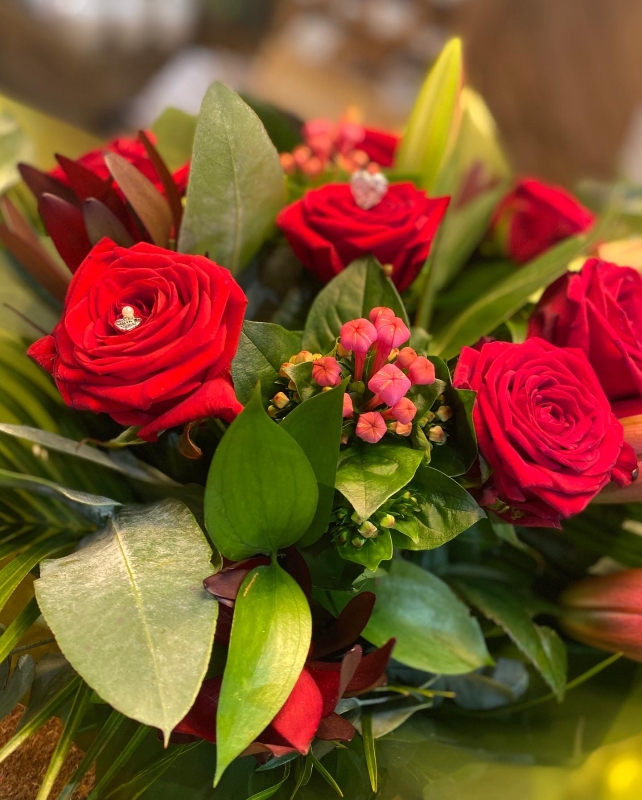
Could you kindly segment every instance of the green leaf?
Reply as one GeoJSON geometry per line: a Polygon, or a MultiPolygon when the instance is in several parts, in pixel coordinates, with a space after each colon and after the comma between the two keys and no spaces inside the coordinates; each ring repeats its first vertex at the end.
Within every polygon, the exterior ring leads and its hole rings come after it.
{"type": "Polygon", "coordinates": [[[47,330],[51,330],[58,320],[60,312],[60,307],[48,293],[37,286],[35,279],[31,279],[28,275],[6,250],[0,250],[0,283],[2,287],[2,301],[8,308],[3,308],[3,328],[12,333],[33,339],[39,333],[27,320],[38,320],[38,325],[47,330]],[[14,313],[11,309],[15,309],[19,314],[14,313]]]}
{"type": "Polygon", "coordinates": [[[262,405],[258,389],[244,410],[233,422],[216,450],[208,476],[205,494],[205,519],[207,528],[218,550],[230,560],[241,560],[259,552],[273,553],[296,542],[307,530],[315,516],[318,499],[317,481],[313,470],[302,449],[286,431],[269,418],[262,405]]]}
{"type": "Polygon", "coordinates": [[[191,158],[198,117],[173,107],[168,107],[153,124],[151,129],[156,138],[156,148],[170,170],[175,170],[186,164],[191,158]]]}
{"type": "Polygon", "coordinates": [[[335,792],[340,797],[344,797],[342,790],[329,772],[316,757],[312,751],[307,755],[314,767],[335,792]]]}
{"type": "Polygon", "coordinates": [[[423,671],[445,674],[461,674],[492,663],[479,624],[447,585],[434,575],[407,561],[394,560],[390,572],[378,579],[375,589],[377,599],[373,613],[363,633],[365,639],[380,647],[391,638],[396,638],[394,658],[403,664],[423,671]]]}
{"type": "MultiPolygon", "coordinates": [[[[28,630],[36,621],[40,616],[40,611],[37,602],[35,598],[31,598],[20,612],[14,618],[0,638],[0,663],[10,656],[11,652],[19,643],[28,630]]],[[[0,719],[4,716],[0,713],[0,719]]]]}
{"type": "Polygon", "coordinates": [[[431,465],[442,472],[453,477],[465,474],[473,464],[477,455],[477,440],[472,415],[476,397],[476,392],[460,389],[456,389],[450,386],[445,391],[446,404],[452,408],[453,414],[450,422],[451,426],[451,432],[443,445],[437,445],[432,448],[431,457],[431,465]]]}
{"type": "Polygon", "coordinates": [[[13,710],[26,694],[30,688],[34,677],[34,661],[32,655],[21,655],[18,660],[9,679],[0,691],[0,719],[3,719],[13,710]]]}
{"type": "Polygon", "coordinates": [[[560,702],[564,699],[566,681],[566,650],[558,635],[550,628],[538,626],[531,619],[523,598],[510,587],[486,579],[475,578],[454,582],[456,589],[464,596],[467,601],[504,630],[542,676],[553,691],[560,702]]]}
{"type": "Polygon", "coordinates": [[[302,363],[285,367],[284,371],[294,383],[297,391],[302,401],[306,401],[320,392],[319,386],[312,380],[313,362],[302,362],[302,363]]]}
{"type": "Polygon", "coordinates": [[[31,153],[29,142],[22,128],[15,117],[0,107],[0,195],[4,194],[10,186],[18,182],[20,178],[17,168],[18,163],[29,160],[31,153]]]}
{"type": "Polygon", "coordinates": [[[372,308],[382,306],[390,308],[408,324],[405,308],[392,282],[385,276],[379,263],[374,257],[369,256],[357,260],[347,267],[328,283],[315,298],[308,316],[303,337],[303,348],[312,352],[327,353],[332,349],[344,323],[356,318],[367,317],[372,308]]]}
{"type": "Polygon", "coordinates": [[[178,243],[179,252],[207,254],[212,260],[236,273],[245,266],[259,248],[271,230],[277,213],[286,202],[285,180],[278,154],[259,118],[239,96],[220,83],[214,83],[204,97],[197,126],[184,216],[178,243]]]}
{"type": "Polygon", "coordinates": [[[298,144],[302,143],[301,128],[301,122],[297,120],[291,115],[274,106],[255,97],[245,94],[241,94],[243,99],[257,115],[263,124],[272,142],[279,153],[292,151],[298,144]]]}
{"type": "Polygon", "coordinates": [[[258,567],[248,574],[241,587],[235,606],[228,657],[223,679],[217,715],[217,736],[218,746],[215,784],[219,781],[226,768],[261,732],[272,720],[284,704],[298,679],[306,659],[311,639],[311,615],[307,599],[296,582],[274,562],[271,566],[258,567]]]}
{"type": "Polygon", "coordinates": [[[113,778],[132,757],[136,751],[150,732],[150,728],[141,725],[135,732],[129,740],[126,745],[121,748],[117,756],[102,775],[96,783],[86,800],[101,800],[105,797],[104,791],[109,785],[113,778]]]}
{"type": "Polygon", "coordinates": [[[419,175],[419,186],[429,191],[433,189],[441,166],[455,137],[459,120],[459,98],[463,80],[462,44],[460,39],[454,38],[446,45],[427,76],[410,116],[406,130],[395,159],[395,168],[400,171],[419,175]]]}
{"type": "Polygon", "coordinates": [[[262,395],[265,401],[272,397],[277,390],[275,384],[282,364],[301,351],[301,336],[278,325],[247,320],[244,323],[236,355],[232,363],[232,374],[236,393],[240,402],[244,404],[249,402],[258,381],[260,381],[262,395]]]}
{"type": "Polygon", "coordinates": [[[307,530],[298,543],[301,548],[315,543],[327,529],[333,503],[342,424],[343,399],[347,381],[341,385],[328,392],[322,393],[302,403],[284,418],[281,426],[301,447],[315,473],[318,489],[318,502],[315,515],[307,530]]]}
{"type": "Polygon", "coordinates": [[[532,294],[542,287],[550,284],[565,272],[569,263],[581,253],[588,240],[585,235],[566,239],[523,267],[518,268],[508,277],[496,284],[458,315],[434,337],[431,349],[433,353],[445,359],[449,359],[457,355],[462,346],[474,344],[480,337],[489,333],[524,306],[532,294]]]}
{"type": "Polygon", "coordinates": [[[421,466],[417,471],[412,482],[420,493],[417,515],[413,518],[397,519],[394,528],[408,538],[396,542],[399,546],[412,550],[433,549],[452,539],[486,516],[484,512],[469,493],[458,483],[446,475],[431,467],[421,466]]]}
{"type": "Polygon", "coordinates": [[[163,731],[166,737],[192,706],[208,667],[215,629],[218,606],[202,587],[202,580],[211,573],[211,549],[190,511],[177,500],[166,500],[146,508],[124,511],[94,540],[70,556],[41,564],[41,578],[34,584],[40,608],[63,653],[77,671],[104,700],[125,715],[163,731]]]}
{"type": "Polygon", "coordinates": [[[0,611],[4,607],[13,593],[22,581],[29,573],[42,559],[50,557],[61,550],[70,546],[70,541],[64,534],[34,543],[13,559],[0,571],[0,611]]]}
{"type": "Polygon", "coordinates": [[[363,743],[366,762],[371,785],[372,791],[376,793],[378,789],[378,776],[376,752],[376,747],[373,732],[373,726],[372,711],[364,711],[361,721],[363,743]]]}
{"type": "Polygon", "coordinates": [[[267,800],[276,794],[281,787],[287,780],[289,776],[291,767],[289,760],[285,765],[284,773],[282,779],[278,783],[251,796],[248,800],[267,800]]]}
{"type": "Polygon", "coordinates": [[[376,571],[382,561],[389,561],[393,556],[394,550],[392,537],[389,530],[381,530],[377,537],[366,539],[365,544],[360,548],[356,548],[351,544],[350,540],[343,545],[338,546],[337,549],[342,558],[349,561],[363,565],[372,572],[376,571]]]}
{"type": "Polygon", "coordinates": [[[348,500],[363,519],[367,519],[390,497],[411,481],[423,458],[423,453],[400,445],[381,443],[374,445],[363,442],[358,442],[340,453],[336,481],[336,487],[348,500]]]}

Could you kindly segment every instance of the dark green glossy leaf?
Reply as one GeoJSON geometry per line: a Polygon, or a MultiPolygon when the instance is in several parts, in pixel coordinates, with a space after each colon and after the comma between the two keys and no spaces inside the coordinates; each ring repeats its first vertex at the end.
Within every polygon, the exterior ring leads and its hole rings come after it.
{"type": "Polygon", "coordinates": [[[247,576],[240,589],[236,603],[227,663],[223,678],[217,716],[217,734],[218,746],[216,772],[216,783],[231,762],[252,742],[271,721],[286,701],[300,674],[306,659],[311,639],[311,615],[307,599],[296,582],[274,562],[271,566],[258,567],[247,576]]]}
{"type": "Polygon", "coordinates": [[[313,362],[304,362],[299,364],[289,366],[284,368],[284,370],[288,376],[294,383],[301,400],[306,401],[319,392],[319,386],[312,380],[313,362]]]}
{"type": "Polygon", "coordinates": [[[477,444],[475,431],[472,419],[472,414],[476,396],[475,392],[468,390],[462,390],[454,389],[451,385],[445,391],[446,404],[453,408],[453,416],[450,422],[452,431],[443,445],[437,445],[432,448],[431,459],[431,466],[453,477],[462,475],[468,471],[474,462],[477,455],[477,444]]]}
{"type": "Polygon", "coordinates": [[[301,335],[274,324],[245,320],[236,355],[232,363],[232,373],[236,394],[241,403],[246,404],[250,399],[258,381],[260,381],[262,396],[266,402],[277,390],[274,384],[278,376],[282,364],[301,350],[301,335]]]}
{"type": "Polygon", "coordinates": [[[262,405],[258,389],[244,410],[231,425],[215,453],[208,477],[205,495],[205,519],[208,530],[218,550],[231,560],[241,560],[259,552],[274,553],[279,549],[294,544],[308,529],[316,513],[318,499],[317,478],[305,454],[293,438],[267,415],[262,405]]]}
{"type": "Polygon", "coordinates": [[[293,116],[269,103],[247,94],[241,94],[243,99],[257,115],[263,124],[271,140],[279,153],[289,152],[302,142],[301,129],[302,123],[293,116]]]}
{"type": "Polygon", "coordinates": [[[375,589],[377,601],[363,636],[377,646],[381,646],[392,637],[397,639],[394,655],[395,659],[405,665],[428,672],[447,674],[461,674],[492,663],[479,624],[447,585],[434,575],[406,561],[394,560],[389,573],[378,578],[375,589]]]}
{"type": "Polygon", "coordinates": [[[402,302],[393,284],[384,274],[378,261],[372,257],[365,257],[354,262],[335,277],[317,296],[310,310],[303,337],[303,347],[308,350],[324,354],[331,350],[343,324],[355,318],[367,317],[372,308],[383,306],[392,308],[396,314],[407,322],[407,315],[402,302]]]}
{"type": "Polygon", "coordinates": [[[334,498],[335,482],[342,426],[343,397],[346,387],[345,383],[328,392],[322,393],[302,403],[284,418],[281,426],[301,447],[316,475],[319,496],[315,515],[309,527],[298,543],[300,547],[308,546],[317,541],[327,528],[334,498]]]}
{"type": "Polygon", "coordinates": [[[202,581],[211,571],[211,549],[191,512],[179,501],[167,500],[153,506],[121,513],[89,544],[66,558],[44,562],[35,589],[41,610],[63,653],[81,676],[107,702],[127,716],[160,729],[168,736],[192,705],[207,671],[219,606],[202,588],[202,581]]]}
{"type": "Polygon", "coordinates": [[[349,501],[363,519],[367,519],[390,497],[411,481],[423,458],[422,452],[403,446],[385,443],[371,444],[359,441],[340,453],[336,481],[336,487],[349,501]]]}
{"type": "Polygon", "coordinates": [[[285,179],[277,152],[258,117],[240,97],[222,84],[214,83],[204,97],[196,130],[185,210],[178,243],[179,252],[208,253],[212,260],[236,273],[246,265],[270,232],[277,214],[286,201],[285,179]]]}

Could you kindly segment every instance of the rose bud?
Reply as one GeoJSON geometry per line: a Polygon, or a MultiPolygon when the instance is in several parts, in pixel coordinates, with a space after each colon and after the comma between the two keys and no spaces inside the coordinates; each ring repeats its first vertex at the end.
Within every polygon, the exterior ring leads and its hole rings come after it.
{"type": "Polygon", "coordinates": [[[411,386],[411,382],[407,376],[397,367],[393,364],[388,364],[381,369],[372,377],[368,383],[368,388],[374,393],[374,397],[368,402],[366,408],[374,408],[383,402],[392,408],[407,392],[411,386]]]}
{"type": "Polygon", "coordinates": [[[378,412],[369,412],[360,415],[357,423],[355,432],[358,437],[367,442],[374,444],[381,440],[387,431],[386,423],[382,415],[378,412]]]}
{"type": "Polygon", "coordinates": [[[642,569],[631,569],[605,576],[592,576],[571,584],[561,597],[562,612],[560,622],[565,631],[575,639],[596,648],[614,652],[622,652],[626,657],[642,662],[642,569]]]}
{"type": "Polygon", "coordinates": [[[376,326],[377,321],[381,318],[395,318],[395,312],[391,309],[387,307],[375,307],[370,311],[369,316],[370,321],[376,326]]]}
{"type": "Polygon", "coordinates": [[[390,408],[390,415],[396,420],[404,425],[412,422],[417,412],[416,406],[408,397],[403,397],[390,408]]]}
{"type": "Polygon", "coordinates": [[[339,385],[341,381],[341,368],[336,359],[330,356],[320,358],[313,362],[312,375],[313,380],[321,387],[335,387],[339,385]]]}
{"type": "Polygon", "coordinates": [[[351,396],[346,392],[343,398],[343,418],[350,418],[353,414],[353,404],[351,396]]]}
{"type": "Polygon", "coordinates": [[[434,365],[426,358],[422,356],[418,356],[412,363],[408,370],[408,376],[413,385],[432,385],[436,378],[434,365]]]}
{"type": "Polygon", "coordinates": [[[399,352],[397,356],[396,363],[399,368],[404,369],[408,369],[413,362],[418,356],[416,352],[413,348],[409,347],[403,347],[399,352]]]}
{"type": "Polygon", "coordinates": [[[374,342],[377,341],[377,331],[374,325],[370,321],[363,318],[359,318],[348,322],[342,326],[340,334],[340,343],[342,347],[354,353],[354,366],[355,364],[354,377],[358,382],[362,377],[366,354],[374,342]]]}

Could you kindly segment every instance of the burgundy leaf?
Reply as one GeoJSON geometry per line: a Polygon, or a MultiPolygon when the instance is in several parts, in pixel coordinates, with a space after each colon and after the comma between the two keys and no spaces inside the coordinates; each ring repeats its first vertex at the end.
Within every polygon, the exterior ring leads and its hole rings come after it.
{"type": "Polygon", "coordinates": [[[386,683],[386,676],[385,672],[396,640],[391,638],[383,647],[368,654],[362,658],[354,674],[345,691],[345,696],[354,696],[362,694],[386,683]]]}
{"type": "Polygon", "coordinates": [[[91,249],[92,245],[86,233],[83,215],[81,211],[58,197],[46,193],[39,199],[38,210],[58,252],[72,272],[76,271],[91,249]]]}
{"type": "Polygon", "coordinates": [[[235,600],[241,585],[247,574],[256,567],[261,566],[266,566],[270,564],[270,558],[259,556],[241,562],[237,562],[230,566],[225,567],[219,572],[205,579],[203,583],[206,590],[220,599],[235,600]]]}
{"type": "Polygon", "coordinates": [[[94,198],[89,198],[82,203],[82,208],[86,231],[91,244],[95,245],[104,238],[108,238],[121,247],[132,247],[136,242],[125,227],[107,207],[100,201],[94,198]]]}
{"type": "Polygon", "coordinates": [[[194,735],[211,742],[216,743],[216,717],[222,681],[222,675],[217,677],[204,681],[198,694],[193,706],[185,717],[174,729],[173,733],[194,735]]]}
{"type": "Polygon", "coordinates": [[[24,182],[35,196],[38,201],[44,193],[51,194],[77,207],[80,205],[78,199],[72,190],[53,177],[28,164],[22,163],[18,165],[18,169],[24,182]]]}
{"type": "Polygon", "coordinates": [[[290,575],[299,585],[309,602],[312,594],[312,581],[309,568],[305,560],[296,547],[292,546],[285,550],[285,569],[290,575]]]}
{"type": "Polygon", "coordinates": [[[318,687],[323,698],[323,705],[322,718],[326,717],[333,713],[339,700],[343,695],[345,688],[351,681],[359,665],[362,654],[362,648],[357,645],[345,655],[342,662],[330,662],[310,661],[306,662],[306,669],[310,672],[318,687]]]}
{"type": "Polygon", "coordinates": [[[370,617],[377,597],[372,592],[362,592],[351,600],[345,607],[337,618],[332,620],[326,628],[314,636],[312,655],[315,659],[341,650],[353,644],[359,637],[370,617]]]}
{"type": "Polygon", "coordinates": [[[29,242],[24,240],[4,225],[0,225],[0,240],[31,276],[36,280],[54,297],[62,302],[66,297],[68,282],[57,267],[48,257],[43,257],[42,253],[29,242]]]}
{"type": "Polygon", "coordinates": [[[145,132],[141,130],[139,133],[139,139],[143,145],[159,177],[164,188],[166,197],[172,214],[174,229],[174,238],[178,239],[183,213],[183,208],[180,195],[175,182],[164,161],[145,132]]]}
{"type": "Polygon", "coordinates": [[[334,713],[326,718],[322,719],[317,730],[316,737],[320,739],[328,741],[332,740],[349,741],[353,739],[355,732],[355,728],[350,722],[340,715],[334,713]]]}

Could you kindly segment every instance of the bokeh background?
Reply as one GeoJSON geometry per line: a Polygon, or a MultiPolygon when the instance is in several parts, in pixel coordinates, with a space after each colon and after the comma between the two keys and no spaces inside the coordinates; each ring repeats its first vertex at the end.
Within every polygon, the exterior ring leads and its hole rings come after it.
{"type": "MultiPolygon", "coordinates": [[[[369,123],[401,130],[422,79],[441,47],[455,33],[464,37],[468,81],[483,94],[498,123],[507,152],[516,170],[571,186],[584,177],[611,180],[622,177],[642,184],[642,0],[0,0],[0,93],[102,136],[149,125],[168,104],[196,114],[207,85],[217,79],[306,117],[325,116],[336,119],[354,106],[369,123]]],[[[581,727],[573,732],[573,756],[565,766],[536,765],[527,757],[511,763],[490,760],[482,730],[478,748],[459,752],[459,763],[448,765],[449,778],[440,778],[447,756],[433,745],[422,751],[423,766],[437,777],[426,781],[424,800],[640,800],[642,796],[642,688],[627,687],[626,726],[616,714],[600,749],[586,756],[581,727]]],[[[52,731],[20,763],[7,763],[0,771],[1,800],[29,800],[56,738],[52,731]]],[[[600,702],[585,694],[587,720],[600,702]]],[[[398,800],[416,800],[401,793],[398,800]]]]}

